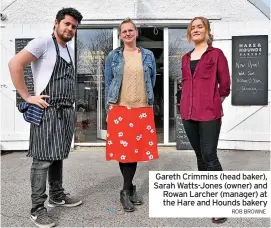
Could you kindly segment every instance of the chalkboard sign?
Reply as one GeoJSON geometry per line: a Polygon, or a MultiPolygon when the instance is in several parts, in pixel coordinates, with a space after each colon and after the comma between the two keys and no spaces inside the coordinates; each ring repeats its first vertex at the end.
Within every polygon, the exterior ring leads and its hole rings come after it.
{"type": "MultiPolygon", "coordinates": [[[[26,87],[27,85],[28,90],[31,95],[34,95],[34,90],[33,77],[31,69],[31,65],[30,64],[24,68],[24,76],[26,87]]],[[[28,43],[28,42],[32,40],[31,38],[22,38],[20,39],[15,39],[15,50],[16,54],[22,50],[28,43]]],[[[18,92],[16,92],[16,106],[25,101],[21,97],[18,92]]]]}
{"type": "Polygon", "coordinates": [[[232,105],[268,105],[268,35],[261,35],[259,36],[233,36],[232,39],[232,105]]]}
{"type": "Polygon", "coordinates": [[[177,150],[191,150],[192,148],[187,136],[185,132],[182,120],[180,114],[177,114],[176,119],[176,146],[177,150]]]}

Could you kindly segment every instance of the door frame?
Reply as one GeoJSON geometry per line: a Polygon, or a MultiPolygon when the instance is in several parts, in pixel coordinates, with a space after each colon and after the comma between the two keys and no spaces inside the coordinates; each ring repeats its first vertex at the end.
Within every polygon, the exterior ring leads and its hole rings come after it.
{"type": "Polygon", "coordinates": [[[98,92],[97,105],[97,138],[100,139],[106,139],[106,135],[107,133],[106,129],[103,129],[103,112],[102,110],[104,109],[103,102],[103,98],[102,93],[103,91],[101,77],[102,71],[100,68],[100,64],[99,62],[98,67],[99,67],[97,72],[98,76],[97,88],[98,92]]]}
{"type": "MultiPolygon", "coordinates": [[[[169,34],[168,29],[173,27],[180,28],[187,27],[190,21],[191,20],[186,20],[170,19],[166,20],[154,19],[134,19],[135,24],[139,27],[158,27],[163,28],[164,38],[163,42],[164,48],[164,87],[163,85],[164,93],[164,108],[163,112],[164,118],[164,127],[163,131],[164,137],[164,143],[158,143],[158,146],[175,146],[177,142],[169,142],[169,82],[169,34]]],[[[78,28],[113,28],[113,49],[119,47],[120,43],[118,36],[118,27],[122,20],[83,20],[78,28]]],[[[75,146],[105,146],[106,142],[99,143],[74,143],[75,146]]],[[[99,135],[105,137],[106,135],[106,130],[100,129],[102,128],[97,129],[99,135]]],[[[219,18],[209,20],[220,20],[219,18]]],[[[103,108],[102,106],[98,104],[98,107],[103,108]]],[[[97,115],[101,115],[100,111],[97,115]]],[[[97,120],[100,121],[100,119],[97,120]]]]}

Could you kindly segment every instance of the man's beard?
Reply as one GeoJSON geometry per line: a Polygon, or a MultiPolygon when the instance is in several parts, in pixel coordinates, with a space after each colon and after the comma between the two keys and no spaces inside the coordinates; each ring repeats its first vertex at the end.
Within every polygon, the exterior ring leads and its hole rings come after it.
{"type": "Polygon", "coordinates": [[[67,43],[68,42],[71,40],[72,40],[73,37],[69,38],[64,36],[57,31],[56,31],[59,38],[60,39],[65,42],[67,43]]]}

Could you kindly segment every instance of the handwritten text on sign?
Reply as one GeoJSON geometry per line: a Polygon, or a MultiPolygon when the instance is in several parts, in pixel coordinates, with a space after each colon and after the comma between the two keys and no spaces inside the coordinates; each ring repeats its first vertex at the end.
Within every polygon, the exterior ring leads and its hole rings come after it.
{"type": "Polygon", "coordinates": [[[268,36],[260,35],[262,36],[233,36],[232,39],[232,105],[267,105],[268,99],[268,36]]]}
{"type": "Polygon", "coordinates": [[[161,171],[149,171],[149,199],[150,197],[149,213],[150,217],[270,217],[270,202],[268,202],[268,196],[270,196],[270,188],[268,185],[268,179],[270,180],[271,176],[271,172],[255,171],[236,172],[230,171],[218,172],[195,172],[189,171],[185,172],[161,171]]]}

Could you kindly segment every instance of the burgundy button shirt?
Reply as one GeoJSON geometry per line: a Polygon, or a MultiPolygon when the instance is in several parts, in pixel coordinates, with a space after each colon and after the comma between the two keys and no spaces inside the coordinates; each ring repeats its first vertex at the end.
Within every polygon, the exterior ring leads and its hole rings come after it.
{"type": "Polygon", "coordinates": [[[225,97],[229,95],[230,91],[230,76],[227,59],[220,49],[209,46],[206,51],[202,56],[195,69],[194,75],[192,75],[190,67],[190,58],[192,51],[189,52],[182,57],[182,95],[180,103],[180,111],[182,119],[186,120],[205,121],[215,120],[221,118],[223,115],[221,97],[225,97]]]}

